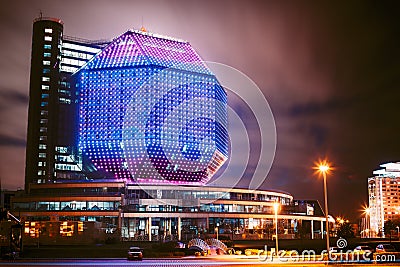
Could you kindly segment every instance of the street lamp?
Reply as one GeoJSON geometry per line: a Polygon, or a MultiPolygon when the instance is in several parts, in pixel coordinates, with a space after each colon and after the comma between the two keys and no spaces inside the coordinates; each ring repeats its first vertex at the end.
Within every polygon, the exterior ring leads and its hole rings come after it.
{"type": "Polygon", "coordinates": [[[328,173],[329,173],[332,168],[330,167],[328,162],[325,160],[323,161],[318,163],[314,168],[320,175],[322,174],[324,182],[324,198],[325,210],[326,230],[326,242],[327,252],[329,255],[329,249],[330,251],[329,244],[329,224],[328,211],[327,184],[326,178],[328,173]]]}
{"type": "Polygon", "coordinates": [[[339,224],[344,224],[345,220],[343,219],[345,218],[337,217],[337,219],[336,219],[339,224]]]}
{"type": "Polygon", "coordinates": [[[279,251],[278,248],[278,219],[277,215],[278,211],[280,205],[279,202],[274,202],[273,207],[274,207],[275,221],[275,231],[276,239],[275,237],[276,243],[276,254],[277,256],[279,251]]]}
{"type": "Polygon", "coordinates": [[[370,236],[370,219],[369,214],[370,216],[370,209],[369,207],[365,207],[364,209],[364,213],[366,217],[365,219],[366,221],[365,225],[368,231],[366,231],[367,233],[367,238],[371,237],[370,236]]]}

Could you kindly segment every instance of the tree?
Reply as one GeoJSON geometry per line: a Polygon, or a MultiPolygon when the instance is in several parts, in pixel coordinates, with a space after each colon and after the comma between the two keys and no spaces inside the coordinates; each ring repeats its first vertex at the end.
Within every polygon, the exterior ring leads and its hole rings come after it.
{"type": "Polygon", "coordinates": [[[8,216],[8,213],[6,209],[0,208],[0,221],[5,220],[7,220],[8,216]]]}
{"type": "Polygon", "coordinates": [[[353,238],[355,236],[354,232],[352,228],[352,225],[348,222],[345,222],[338,224],[337,231],[337,235],[338,237],[347,238],[353,238]]]}
{"type": "Polygon", "coordinates": [[[305,221],[301,221],[303,222],[298,223],[297,228],[297,233],[298,238],[303,239],[305,239],[310,231],[311,226],[307,225],[307,222],[305,221]]]}
{"type": "Polygon", "coordinates": [[[390,240],[391,242],[392,233],[396,228],[396,226],[391,220],[387,220],[384,224],[384,231],[385,235],[389,235],[390,240]]]}

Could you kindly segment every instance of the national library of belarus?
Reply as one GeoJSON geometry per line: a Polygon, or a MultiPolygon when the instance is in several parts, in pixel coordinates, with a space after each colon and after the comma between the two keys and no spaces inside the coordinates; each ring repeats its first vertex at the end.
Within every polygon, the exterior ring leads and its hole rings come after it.
{"type": "Polygon", "coordinates": [[[229,100],[225,90],[189,42],[148,32],[144,29],[127,31],[111,40],[88,40],[64,35],[62,20],[42,17],[34,20],[33,27],[26,162],[25,193],[13,198],[11,211],[21,219],[26,243],[33,242],[40,237],[40,242],[85,242],[97,238],[115,237],[121,240],[137,240],[158,241],[213,237],[217,233],[230,239],[271,239],[275,231],[275,217],[274,204],[279,203],[277,229],[280,238],[294,239],[305,235],[309,238],[323,238],[325,217],[317,200],[296,200],[287,192],[218,187],[206,185],[214,174],[228,161],[229,149],[227,106],[229,100]]]}

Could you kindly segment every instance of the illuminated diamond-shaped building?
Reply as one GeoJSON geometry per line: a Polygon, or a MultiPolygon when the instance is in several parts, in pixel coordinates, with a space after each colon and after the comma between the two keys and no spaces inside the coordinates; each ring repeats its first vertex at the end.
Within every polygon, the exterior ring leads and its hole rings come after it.
{"type": "Polygon", "coordinates": [[[140,183],[205,184],[228,158],[227,109],[227,97],[225,91],[214,76],[188,42],[176,39],[148,33],[144,31],[130,30],[115,39],[79,71],[80,108],[79,147],[82,152],[86,165],[92,170],[93,177],[124,179],[133,179],[140,183]]]}

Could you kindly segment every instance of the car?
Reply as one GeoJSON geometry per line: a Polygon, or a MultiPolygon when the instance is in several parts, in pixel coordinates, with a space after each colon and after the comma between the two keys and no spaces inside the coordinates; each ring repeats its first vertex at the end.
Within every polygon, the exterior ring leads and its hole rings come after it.
{"type": "Polygon", "coordinates": [[[176,248],[182,249],[186,248],[186,244],[182,242],[176,242],[175,247],[176,248]]]}
{"type": "Polygon", "coordinates": [[[376,248],[376,253],[394,252],[396,252],[396,249],[392,246],[394,245],[388,244],[379,244],[376,248]]]}
{"type": "Polygon", "coordinates": [[[359,245],[361,246],[357,246],[354,250],[354,253],[364,254],[368,254],[373,253],[373,249],[369,246],[365,245],[359,245]]]}
{"type": "Polygon", "coordinates": [[[18,258],[19,256],[19,252],[12,251],[10,248],[6,248],[2,247],[1,254],[1,258],[5,260],[14,260],[18,258]]]}
{"type": "Polygon", "coordinates": [[[142,260],[143,258],[143,250],[141,248],[137,247],[130,247],[128,251],[127,260],[142,260]]]}

